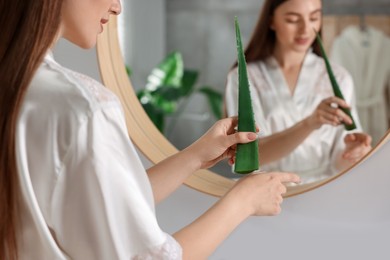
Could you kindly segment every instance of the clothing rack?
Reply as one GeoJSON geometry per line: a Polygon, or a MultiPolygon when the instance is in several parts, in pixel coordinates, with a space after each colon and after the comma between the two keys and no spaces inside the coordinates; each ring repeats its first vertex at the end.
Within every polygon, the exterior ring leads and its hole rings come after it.
{"type": "Polygon", "coordinates": [[[376,29],[381,31],[389,36],[390,36],[390,15],[367,15],[362,14],[358,15],[324,15],[323,18],[322,35],[325,49],[329,52],[333,41],[346,27],[354,25],[364,29],[368,27],[372,27],[376,29]]]}

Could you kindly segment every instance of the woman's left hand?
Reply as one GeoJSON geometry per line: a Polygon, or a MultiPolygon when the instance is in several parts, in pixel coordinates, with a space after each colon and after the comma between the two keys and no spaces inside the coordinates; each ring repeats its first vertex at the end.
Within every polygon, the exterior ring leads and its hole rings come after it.
{"type": "Polygon", "coordinates": [[[232,117],[230,118],[226,118],[218,121],[200,138],[185,150],[191,150],[191,153],[199,160],[200,168],[202,169],[211,167],[220,161],[228,158],[231,163],[235,155],[236,145],[238,143],[248,143],[257,139],[257,134],[252,132],[237,132],[235,131],[238,121],[238,117],[232,117]]]}
{"type": "Polygon", "coordinates": [[[360,159],[370,151],[372,147],[371,148],[371,143],[372,139],[371,136],[365,133],[350,133],[352,134],[347,134],[344,139],[346,146],[345,150],[342,156],[344,160],[345,159],[353,163],[357,162],[360,159]]]}

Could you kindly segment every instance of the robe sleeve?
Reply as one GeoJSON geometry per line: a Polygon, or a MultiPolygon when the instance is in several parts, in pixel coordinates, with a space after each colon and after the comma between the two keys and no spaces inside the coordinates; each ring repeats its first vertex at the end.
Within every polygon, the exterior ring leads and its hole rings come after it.
{"type": "Polygon", "coordinates": [[[52,231],[60,246],[71,259],[181,259],[181,247],[173,238],[161,230],[156,220],[152,190],[145,171],[134,147],[128,137],[122,111],[117,105],[96,110],[80,123],[64,161],[60,174],[56,182],[51,203],[51,219],[52,231]]]}

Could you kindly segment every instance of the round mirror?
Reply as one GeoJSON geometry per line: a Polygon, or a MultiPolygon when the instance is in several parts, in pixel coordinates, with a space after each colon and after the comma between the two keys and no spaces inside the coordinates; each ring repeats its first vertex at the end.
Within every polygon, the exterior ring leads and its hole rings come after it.
{"type": "MultiPolygon", "coordinates": [[[[207,97],[198,93],[186,100],[186,109],[181,109],[180,119],[173,119],[175,126],[168,135],[170,141],[160,132],[149,118],[139,101],[137,94],[145,85],[150,72],[169,52],[180,51],[184,61],[192,70],[196,69],[199,73],[200,85],[213,86],[222,93],[225,86],[226,74],[235,59],[235,49],[234,34],[231,17],[245,13],[244,19],[240,21],[242,25],[243,40],[246,42],[256,22],[260,6],[256,3],[257,8],[253,8],[254,1],[247,1],[229,5],[206,4],[201,1],[193,1],[187,2],[171,0],[166,2],[131,1],[123,3],[123,13],[119,19],[111,19],[103,34],[99,36],[97,49],[103,83],[117,94],[123,105],[130,137],[140,150],[151,162],[156,163],[189,144],[200,136],[216,120],[208,109],[207,97]],[[188,109],[190,103],[196,104],[195,110],[188,109]],[[228,46],[220,49],[216,46],[228,46]],[[129,79],[129,70],[131,79],[132,85],[129,79]]],[[[198,171],[186,181],[186,185],[203,192],[217,196],[221,196],[236,182],[220,172],[231,172],[230,168],[221,163],[222,168],[198,171]]],[[[348,18],[344,17],[324,17],[324,31],[336,36],[341,30],[340,24],[344,24],[360,22],[359,17],[348,18]]],[[[351,167],[343,172],[323,180],[307,184],[289,187],[286,197],[302,193],[320,186],[349,171],[351,167]]],[[[370,153],[357,163],[359,163],[389,138],[389,132],[386,133],[370,153]]],[[[326,40],[325,45],[329,49],[331,43],[326,40]]]]}

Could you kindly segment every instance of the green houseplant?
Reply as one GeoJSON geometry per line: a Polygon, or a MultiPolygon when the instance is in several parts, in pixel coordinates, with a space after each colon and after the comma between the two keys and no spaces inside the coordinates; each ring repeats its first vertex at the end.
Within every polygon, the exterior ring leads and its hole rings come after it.
{"type": "MultiPolygon", "coordinates": [[[[137,92],[137,96],[144,109],[157,128],[163,133],[165,133],[167,116],[174,116],[178,117],[183,110],[188,101],[193,93],[200,93],[206,97],[209,105],[214,116],[218,119],[222,117],[222,94],[208,86],[195,87],[199,75],[199,71],[185,69],[182,55],[178,52],[173,52],[154,68],[149,75],[144,89],[137,92]]],[[[131,70],[127,69],[129,76],[131,70]]],[[[176,123],[175,120],[171,122],[176,123]]]]}

